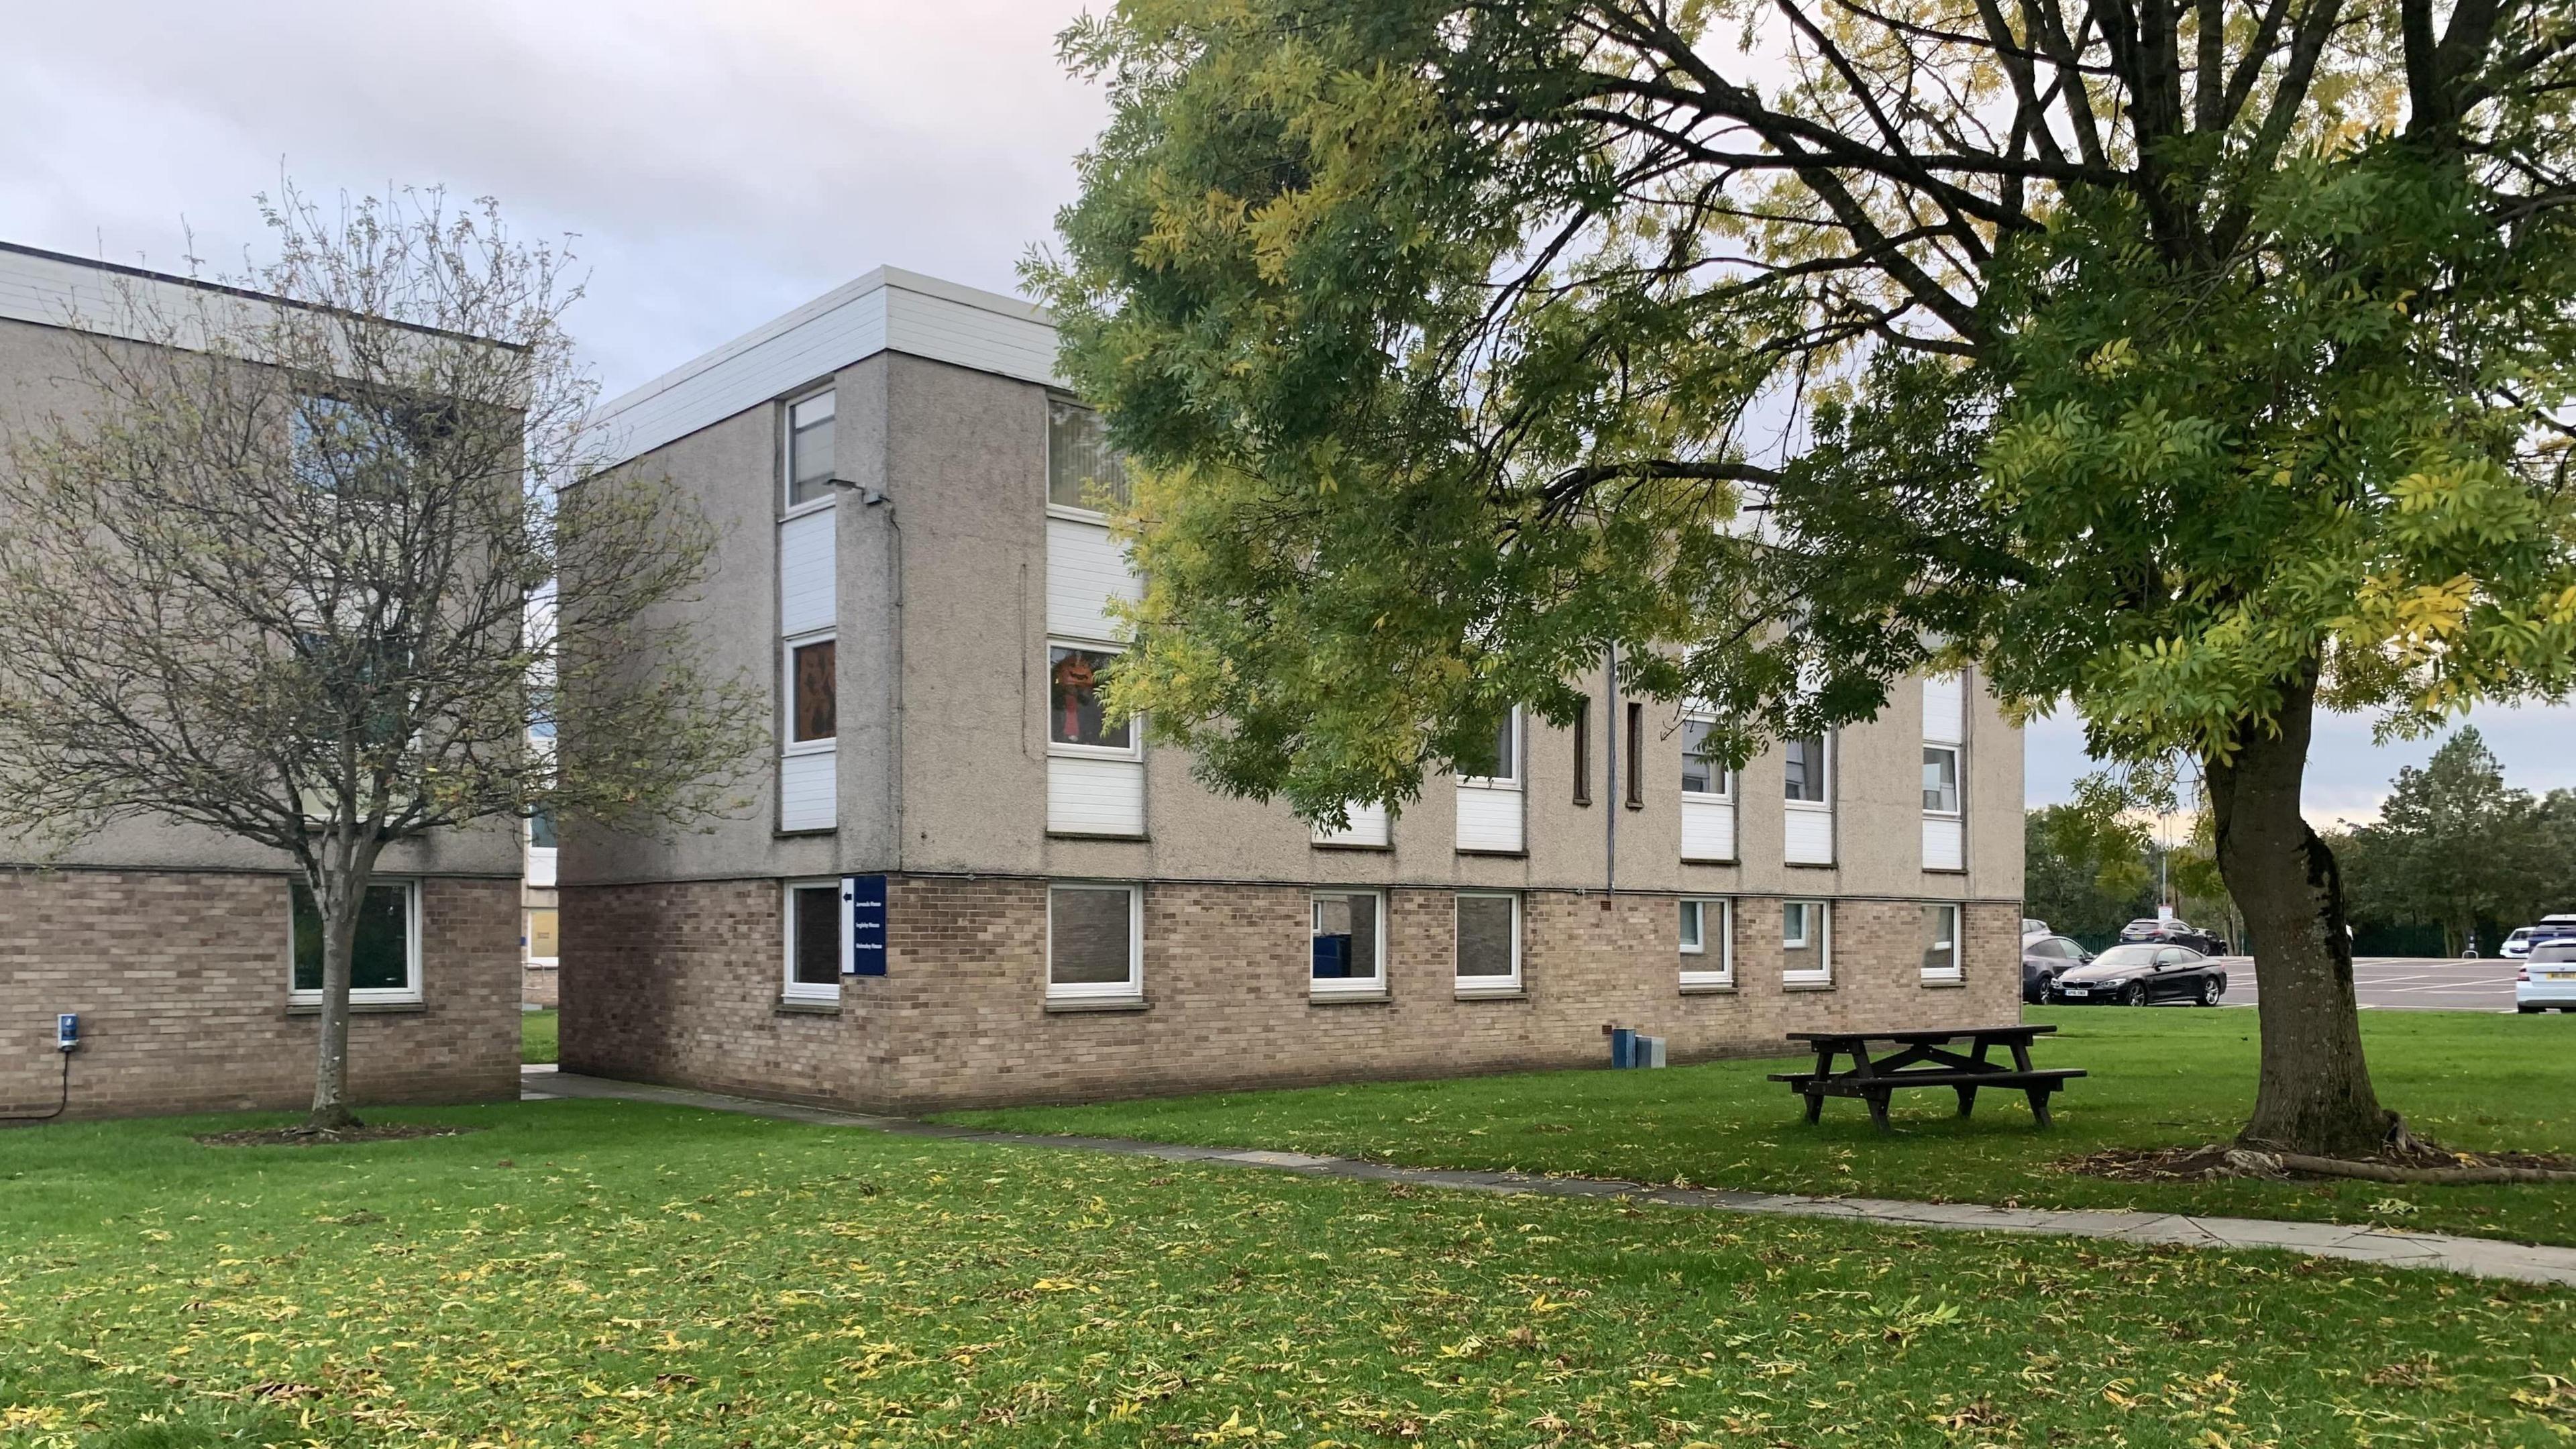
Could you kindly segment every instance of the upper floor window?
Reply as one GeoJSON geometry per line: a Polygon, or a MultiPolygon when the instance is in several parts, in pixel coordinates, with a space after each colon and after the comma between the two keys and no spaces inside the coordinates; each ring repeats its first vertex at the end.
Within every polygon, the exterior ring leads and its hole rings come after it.
{"type": "Polygon", "coordinates": [[[1822,735],[1784,741],[1786,757],[1785,776],[1785,797],[1789,802],[1819,804],[1829,801],[1829,788],[1826,742],[1822,735]]]}
{"type": "Polygon", "coordinates": [[[1956,814],[1961,810],[1959,751],[1957,746],[1928,744],[1923,747],[1922,790],[1923,808],[1927,813],[1956,814]]]}
{"type": "Polygon", "coordinates": [[[792,509],[829,498],[834,474],[835,393],[827,390],[800,400],[789,406],[786,450],[788,486],[787,506],[792,509]]]}
{"type": "Polygon", "coordinates": [[[1520,712],[1516,707],[1504,715],[1498,723],[1483,758],[1459,761],[1462,778],[1473,782],[1510,787],[1518,783],[1517,768],[1520,756],[1520,712]]]}
{"type": "Polygon", "coordinates": [[[1709,739],[1715,728],[1713,719],[1702,716],[1685,716],[1681,725],[1682,762],[1681,767],[1681,792],[1686,795],[1724,797],[1730,794],[1729,773],[1720,759],[1712,752],[1709,739]]]}
{"type": "Polygon", "coordinates": [[[1049,738],[1053,746],[1132,753],[1134,749],[1133,720],[1108,723],[1103,695],[1117,655],[1114,651],[1057,643],[1050,647],[1049,738]]]}
{"type": "Polygon", "coordinates": [[[1050,399],[1048,423],[1048,502],[1053,505],[1093,511],[1126,505],[1130,496],[1122,458],[1111,445],[1096,411],[1066,400],[1050,399]]]}
{"type": "Polygon", "coordinates": [[[789,745],[829,745],[836,743],[836,641],[830,637],[810,642],[791,643],[787,646],[789,681],[789,745]]]}

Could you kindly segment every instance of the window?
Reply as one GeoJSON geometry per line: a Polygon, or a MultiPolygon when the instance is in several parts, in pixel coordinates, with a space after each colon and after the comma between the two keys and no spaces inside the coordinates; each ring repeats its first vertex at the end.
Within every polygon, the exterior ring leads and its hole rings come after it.
{"type": "Polygon", "coordinates": [[[1347,994],[1381,994],[1385,991],[1383,914],[1384,896],[1374,891],[1317,891],[1312,899],[1311,971],[1312,990],[1316,995],[1347,994]]]}
{"type": "Polygon", "coordinates": [[[1960,906],[1953,904],[1926,904],[1923,908],[1923,940],[1921,973],[1924,980],[1958,980],[1962,976],[1959,940],[1960,906]]]}
{"type": "Polygon", "coordinates": [[[1050,740],[1053,746],[1126,755],[1135,754],[1133,720],[1107,724],[1102,696],[1117,659],[1117,651],[1082,646],[1054,645],[1050,646],[1050,740]]]}
{"type": "MultiPolygon", "coordinates": [[[[351,958],[351,1000],[353,1004],[415,1003],[422,1000],[416,882],[380,881],[369,884],[357,918],[351,958]]],[[[310,889],[301,881],[290,882],[291,942],[290,1001],[296,1004],[319,1003],[323,985],[323,924],[310,889]]]]}
{"type": "Polygon", "coordinates": [[[1573,752],[1573,786],[1572,803],[1577,806],[1588,806],[1590,802],[1589,781],[1591,758],[1590,721],[1590,699],[1586,696],[1580,700],[1580,708],[1574,721],[1572,742],[1573,752]]]}
{"type": "Polygon", "coordinates": [[[786,1000],[837,1002],[840,996],[841,956],[841,882],[833,879],[788,882],[785,888],[785,973],[782,995],[786,1000]]]}
{"type": "Polygon", "coordinates": [[[1644,705],[1633,702],[1627,705],[1626,736],[1629,770],[1625,788],[1625,804],[1630,808],[1642,808],[1644,804],[1644,705]]]}
{"type": "Polygon", "coordinates": [[[1458,892],[1455,902],[1455,973],[1457,989],[1463,993],[1510,993],[1519,991],[1521,970],[1519,928],[1520,900],[1516,894],[1492,892],[1458,892]]]}
{"type": "Polygon", "coordinates": [[[1783,982],[1791,984],[1817,984],[1830,982],[1830,903],[1812,900],[1783,902],[1783,982]]]}
{"type": "Polygon", "coordinates": [[[1960,810],[1959,751],[1955,746],[1924,745],[1922,753],[1923,761],[1922,795],[1924,812],[1938,814],[1957,814],[1960,810]]]}
{"type": "Polygon", "coordinates": [[[1508,787],[1517,785],[1521,712],[1516,707],[1504,715],[1495,728],[1488,752],[1481,758],[1460,761],[1463,779],[1469,783],[1508,787]]]}
{"type": "Polygon", "coordinates": [[[1057,1000],[1133,999],[1141,996],[1141,889],[1131,884],[1076,883],[1051,885],[1049,895],[1047,996],[1057,1000]]]}
{"type": "Polygon", "coordinates": [[[1109,444],[1105,429],[1096,411],[1066,400],[1050,399],[1048,426],[1048,500],[1051,505],[1098,512],[1103,504],[1123,508],[1131,498],[1122,458],[1109,444]]]}
{"type": "Polygon", "coordinates": [[[1816,736],[1786,741],[1785,798],[1791,803],[1822,804],[1828,801],[1827,752],[1824,737],[1816,736]]]}
{"type": "Polygon", "coordinates": [[[788,409],[787,442],[788,506],[791,510],[830,499],[834,473],[835,395],[828,390],[793,403],[788,409]]]}
{"type": "Polygon", "coordinates": [[[804,642],[791,642],[787,647],[790,685],[789,742],[792,747],[827,748],[836,743],[836,642],[830,638],[804,642]]]}
{"type": "Polygon", "coordinates": [[[554,850],[558,848],[555,820],[550,810],[540,808],[533,811],[528,818],[528,845],[532,850],[554,850]]]}
{"type": "Polygon", "coordinates": [[[1680,979],[1682,986],[1724,986],[1733,984],[1732,933],[1732,902],[1722,898],[1686,898],[1679,901],[1680,979]]]}
{"type": "Polygon", "coordinates": [[[532,908],[525,913],[523,945],[525,958],[530,965],[553,966],[559,958],[559,916],[556,908],[532,908]]]}
{"type": "Polygon", "coordinates": [[[1715,727],[1714,720],[1706,716],[1685,716],[1681,725],[1682,760],[1681,765],[1681,790],[1684,795],[1724,799],[1730,795],[1731,778],[1723,763],[1711,752],[1710,737],[1715,727]]]}

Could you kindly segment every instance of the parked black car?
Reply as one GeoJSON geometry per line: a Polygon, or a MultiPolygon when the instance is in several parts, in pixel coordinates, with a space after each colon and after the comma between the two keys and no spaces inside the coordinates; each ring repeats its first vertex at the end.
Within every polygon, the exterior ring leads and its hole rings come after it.
{"type": "Polygon", "coordinates": [[[2160,1001],[2181,1001],[2216,1007],[2227,989],[2227,977],[2216,961],[2189,947],[2151,942],[2131,942],[2112,947],[2086,963],[2062,972],[2048,990],[2045,1000],[2050,1004],[2113,1004],[2138,1006],[2160,1001]]]}
{"type": "Polygon", "coordinates": [[[2179,920],[2167,921],[2149,918],[2131,921],[2123,930],[2120,937],[2121,943],[2148,942],[2183,946],[2206,955],[2229,955],[2225,938],[2194,928],[2179,920]]]}
{"type": "Polygon", "coordinates": [[[2026,1003],[2038,1003],[2045,1000],[2048,986],[2063,972],[2093,959],[2076,941],[2062,935],[2038,933],[2025,936],[2022,945],[2022,996],[2026,1003]]]}

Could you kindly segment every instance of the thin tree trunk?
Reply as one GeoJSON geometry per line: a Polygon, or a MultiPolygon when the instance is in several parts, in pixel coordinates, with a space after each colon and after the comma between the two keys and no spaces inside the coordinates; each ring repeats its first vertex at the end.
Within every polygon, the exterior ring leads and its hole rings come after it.
{"type": "Polygon", "coordinates": [[[2299,680],[2284,699],[2272,737],[2249,725],[2232,761],[2207,764],[2220,869],[2257,950],[2261,1066],[2257,1101],[2240,1139],[2249,1145],[2321,1156],[2369,1156],[2387,1140],[2394,1123],[2375,1097],[2361,1043],[2339,869],[2330,850],[2306,822],[2299,805],[2314,707],[2314,682],[2299,680]]]}
{"type": "Polygon", "coordinates": [[[326,841],[313,889],[323,928],[323,974],[314,1095],[306,1126],[309,1131],[332,1132],[360,1125],[351,1108],[348,1086],[350,999],[355,931],[372,874],[375,853],[344,840],[326,841]]]}

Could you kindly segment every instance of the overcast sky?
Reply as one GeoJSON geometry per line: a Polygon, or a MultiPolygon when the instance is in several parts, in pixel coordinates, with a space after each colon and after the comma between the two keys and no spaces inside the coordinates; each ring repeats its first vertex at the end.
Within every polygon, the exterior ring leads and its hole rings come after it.
{"type": "MultiPolygon", "coordinates": [[[[889,263],[996,290],[1016,291],[1015,266],[1072,192],[1072,160],[1104,115],[1098,95],[1060,73],[1052,37],[1081,7],[1077,0],[944,0],[938,4],[772,0],[454,0],[411,6],[252,0],[208,4],[0,0],[0,240],[182,271],[188,235],[214,271],[236,270],[261,235],[251,198],[290,174],[313,194],[439,183],[460,196],[494,195],[529,234],[569,234],[591,269],[590,296],[574,320],[608,394],[645,380],[873,267],[889,263]]],[[[2322,727],[2308,795],[2312,815],[2367,816],[2399,764],[2421,762],[2432,743],[2374,747],[2367,720],[2322,727]]],[[[2534,709],[2477,715],[2515,783],[2538,789],[2576,785],[2576,710],[2534,709]]],[[[2085,769],[2079,728],[2061,717],[2030,731],[2030,802],[2056,801],[2085,769]]]]}

